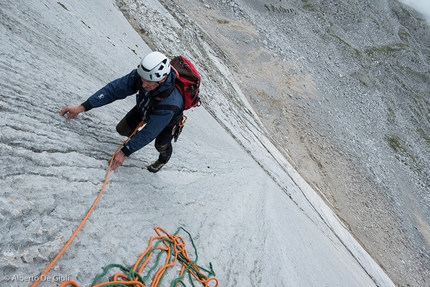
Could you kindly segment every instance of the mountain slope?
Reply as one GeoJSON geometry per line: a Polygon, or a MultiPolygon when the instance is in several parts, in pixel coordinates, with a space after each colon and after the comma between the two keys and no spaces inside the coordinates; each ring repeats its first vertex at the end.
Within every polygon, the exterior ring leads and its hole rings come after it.
{"type": "MultiPolygon", "coordinates": [[[[79,235],[49,274],[77,280],[83,287],[89,285],[102,268],[111,263],[131,265],[145,248],[155,226],[159,225],[172,233],[181,225],[192,234],[199,252],[199,261],[202,266],[212,262],[221,286],[394,286],[390,280],[339,223],[329,209],[316,198],[312,201],[314,193],[263,136],[253,112],[241,99],[221,96],[216,99],[220,107],[216,112],[218,121],[203,107],[188,112],[188,122],[179,140],[174,146],[174,156],[167,166],[157,174],[146,172],[146,165],[157,157],[152,144],[131,156],[117,172],[111,174],[107,188],[99,204],[79,235]],[[238,138],[233,138],[226,128],[238,138]]],[[[2,41],[0,64],[1,86],[0,112],[1,200],[0,285],[5,286],[26,286],[46,267],[72,234],[95,198],[102,184],[110,155],[123,140],[115,131],[115,125],[134,104],[133,96],[126,99],[81,115],[68,125],[58,112],[64,104],[78,104],[107,82],[129,72],[150,49],[132,28],[112,1],[92,1],[84,5],[71,1],[52,2],[2,1],[0,34],[2,41]]],[[[222,70],[224,66],[209,55],[206,64],[222,70]]],[[[204,74],[209,73],[203,62],[197,61],[204,74]]],[[[204,90],[203,97],[209,98],[209,90],[204,90]]],[[[48,282],[42,282],[39,286],[53,286],[48,282]]]]}
{"type": "MultiPolygon", "coordinates": [[[[430,211],[429,182],[429,82],[429,45],[430,28],[422,15],[395,0],[383,0],[358,2],[353,0],[325,1],[263,1],[161,0],[162,4],[175,19],[158,26],[156,20],[164,17],[152,5],[136,4],[122,10],[140,23],[138,29],[149,42],[165,51],[187,51],[199,59],[206,41],[216,52],[216,57],[232,72],[227,77],[236,81],[239,87],[225,88],[220,94],[217,85],[208,88],[209,94],[230,96],[230,91],[236,89],[241,96],[245,95],[257,114],[265,128],[256,132],[265,134],[289,162],[325,200],[348,227],[351,232],[397,284],[419,286],[425,285],[429,274],[430,211]],[[178,41],[164,41],[166,35],[178,41]]],[[[206,108],[219,118],[217,100],[211,99],[206,108]]],[[[209,73],[216,83],[223,82],[218,73],[226,74],[225,68],[209,73]]],[[[233,128],[232,133],[247,148],[247,143],[256,139],[241,138],[233,128]]],[[[250,150],[254,157],[265,166],[266,160],[250,150]]],[[[232,106],[232,112],[242,108],[232,106]]],[[[273,176],[278,182],[283,176],[273,176]]],[[[267,170],[272,175],[277,171],[267,170]]]]}

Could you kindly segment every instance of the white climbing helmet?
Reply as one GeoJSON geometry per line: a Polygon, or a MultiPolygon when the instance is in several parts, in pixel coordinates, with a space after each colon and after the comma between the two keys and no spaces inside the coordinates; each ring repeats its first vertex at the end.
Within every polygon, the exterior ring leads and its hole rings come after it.
{"type": "Polygon", "coordinates": [[[163,54],[159,52],[152,52],[145,56],[137,68],[137,71],[140,77],[148,81],[157,82],[161,80],[167,76],[171,72],[170,64],[170,60],[163,54]]]}

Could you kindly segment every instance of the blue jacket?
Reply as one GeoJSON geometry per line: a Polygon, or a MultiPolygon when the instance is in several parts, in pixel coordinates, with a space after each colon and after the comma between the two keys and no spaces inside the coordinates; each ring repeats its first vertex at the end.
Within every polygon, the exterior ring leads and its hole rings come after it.
{"type": "Polygon", "coordinates": [[[150,112],[154,98],[159,94],[175,85],[176,75],[173,71],[168,75],[166,81],[154,91],[148,92],[143,89],[141,80],[135,68],[131,73],[111,82],[88,98],[88,100],[82,104],[86,111],[111,103],[118,99],[123,99],[138,92],[136,96],[136,104],[143,120],[146,124],[122,149],[125,155],[127,156],[140,149],[149,143],[157,137],[165,127],[172,123],[179,114],[183,111],[184,105],[182,96],[177,88],[174,88],[170,95],[160,102],[154,112],[150,112]]]}

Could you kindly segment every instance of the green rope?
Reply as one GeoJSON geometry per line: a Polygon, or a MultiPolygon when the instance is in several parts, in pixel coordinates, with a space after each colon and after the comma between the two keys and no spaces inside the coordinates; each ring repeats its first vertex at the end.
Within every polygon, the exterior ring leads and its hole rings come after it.
{"type": "MultiPolygon", "coordinates": [[[[187,286],[184,281],[186,274],[188,274],[188,280],[193,287],[195,287],[194,283],[193,274],[197,276],[200,279],[204,279],[204,275],[200,272],[204,271],[207,275],[208,278],[217,276],[216,275],[213,269],[212,263],[209,262],[209,270],[197,265],[198,253],[194,241],[190,233],[182,227],[179,227],[177,231],[173,234],[176,236],[180,231],[184,231],[187,235],[193,247],[195,256],[195,260],[189,262],[180,252],[177,257],[179,262],[186,266],[183,275],[176,278],[171,282],[170,286],[175,287],[179,284],[185,287],[187,286]]],[[[95,286],[101,278],[107,275],[111,268],[120,268],[131,282],[136,278],[147,287],[146,281],[150,280],[153,272],[158,269],[162,257],[164,253],[162,252],[158,252],[154,265],[148,270],[147,274],[143,277],[136,272],[132,271],[133,267],[127,268],[119,264],[110,264],[104,268],[104,271],[100,274],[96,276],[91,286],[95,286]]],[[[167,258],[166,259],[168,263],[172,262],[175,256],[175,253],[172,248],[174,244],[173,240],[165,238],[156,241],[153,248],[151,248],[147,254],[138,262],[137,266],[141,266],[149,256],[151,256],[156,249],[162,244],[168,244],[171,248],[171,254],[166,254],[167,258]]],[[[106,283],[108,284],[102,286],[111,287],[129,287],[129,285],[121,284],[117,283],[113,284],[106,283]]],[[[161,277],[158,286],[160,286],[165,275],[165,272],[161,277]]]]}
{"type": "MultiPolygon", "coordinates": [[[[113,268],[119,268],[126,274],[128,274],[127,278],[131,281],[131,280],[135,280],[136,276],[138,279],[138,281],[143,282],[142,278],[137,272],[133,272],[131,268],[130,269],[123,266],[119,264],[111,264],[107,266],[106,266],[101,274],[97,275],[95,279],[93,281],[91,286],[95,286],[99,280],[103,277],[113,268]]],[[[129,287],[129,285],[121,284],[119,286],[117,282],[116,284],[112,284],[104,285],[105,286],[110,286],[114,287],[118,286],[119,287],[129,287]]]]}
{"type": "MultiPolygon", "coordinates": [[[[189,239],[193,247],[195,255],[195,260],[188,263],[185,269],[186,271],[183,275],[173,280],[170,286],[175,287],[179,282],[182,286],[186,286],[184,282],[183,283],[183,279],[188,272],[188,274],[189,280],[192,286],[195,287],[194,283],[193,282],[193,278],[191,273],[190,270],[195,274],[197,275],[199,279],[203,279],[203,277],[201,273],[194,267],[194,265],[196,266],[207,273],[209,278],[216,275],[212,267],[212,263],[209,263],[210,269],[211,270],[208,270],[198,265],[197,264],[198,256],[198,252],[193,239],[190,233],[182,227],[179,227],[175,234],[173,235],[177,235],[181,230],[188,234],[189,239]]],[[[178,259],[179,260],[184,263],[187,263],[186,259],[181,255],[183,254],[179,254],[178,259]]]]}

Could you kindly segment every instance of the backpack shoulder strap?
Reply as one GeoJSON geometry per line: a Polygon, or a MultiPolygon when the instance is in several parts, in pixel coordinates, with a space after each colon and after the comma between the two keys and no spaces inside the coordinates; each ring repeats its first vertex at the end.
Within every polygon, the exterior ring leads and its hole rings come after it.
{"type": "Polygon", "coordinates": [[[152,113],[157,109],[162,108],[160,104],[160,108],[159,105],[160,101],[161,102],[170,95],[175,88],[176,86],[174,83],[171,87],[164,91],[160,93],[155,96],[152,102],[151,108],[150,109],[152,113]]]}

